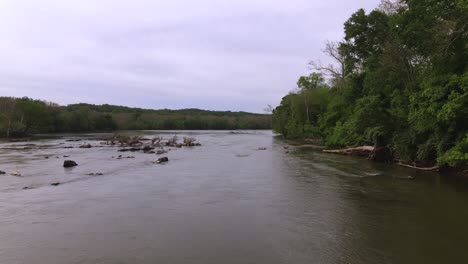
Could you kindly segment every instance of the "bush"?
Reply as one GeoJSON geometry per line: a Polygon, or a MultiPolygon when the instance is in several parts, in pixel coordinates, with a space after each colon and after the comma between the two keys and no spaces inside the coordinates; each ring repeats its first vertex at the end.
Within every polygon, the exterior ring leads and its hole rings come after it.
{"type": "Polygon", "coordinates": [[[438,159],[438,163],[441,165],[447,165],[451,167],[462,168],[467,168],[468,166],[468,133],[465,138],[457,144],[451,149],[438,159]]]}

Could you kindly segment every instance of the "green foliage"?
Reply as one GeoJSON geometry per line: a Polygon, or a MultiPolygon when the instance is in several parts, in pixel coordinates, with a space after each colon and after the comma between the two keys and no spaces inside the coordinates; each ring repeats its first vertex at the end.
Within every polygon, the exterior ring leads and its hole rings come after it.
{"type": "MultiPolygon", "coordinates": [[[[340,43],[339,50],[344,57],[345,79],[344,85],[328,87],[322,85],[324,92],[313,85],[319,73],[300,77],[298,83],[299,91],[285,97],[273,113],[273,129],[287,137],[320,137],[328,147],[338,147],[362,145],[389,146],[400,160],[423,165],[445,164],[450,166],[467,167],[468,123],[468,73],[466,73],[468,58],[468,8],[466,0],[430,0],[426,1],[414,0],[406,0],[399,3],[399,8],[391,11],[385,10],[375,10],[367,14],[361,9],[354,13],[344,25],[345,37],[340,43]]],[[[333,78],[328,83],[338,83],[333,78]]]]}
{"type": "Polygon", "coordinates": [[[313,89],[322,88],[326,86],[324,78],[321,74],[313,72],[308,76],[301,76],[297,82],[297,86],[302,90],[309,90],[313,89]]]}
{"type": "Polygon", "coordinates": [[[284,97],[283,98],[280,105],[273,112],[273,130],[289,138],[314,137],[320,137],[319,120],[321,115],[325,113],[328,102],[329,92],[328,86],[324,83],[324,79],[322,75],[317,73],[313,73],[308,76],[301,76],[297,82],[299,90],[284,97]]]}
{"type": "Polygon", "coordinates": [[[464,168],[468,167],[468,133],[465,138],[448,151],[438,159],[439,164],[444,165],[448,165],[452,167],[459,167],[464,168]]]}
{"type": "Polygon", "coordinates": [[[267,115],[242,112],[207,111],[196,109],[168,110],[155,110],[123,107],[123,106],[79,104],[63,107],[55,104],[27,98],[20,98],[0,97],[0,137],[18,137],[33,133],[66,132],[90,132],[124,130],[154,130],[175,129],[182,130],[191,129],[195,130],[200,129],[266,129],[271,128],[271,116],[267,115]]]}

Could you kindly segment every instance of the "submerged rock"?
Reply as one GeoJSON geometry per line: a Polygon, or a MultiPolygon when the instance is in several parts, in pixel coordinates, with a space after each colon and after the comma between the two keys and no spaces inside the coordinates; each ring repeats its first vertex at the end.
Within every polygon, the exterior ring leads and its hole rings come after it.
{"type": "Polygon", "coordinates": [[[60,182],[57,182],[49,184],[52,186],[56,186],[60,185],[60,182]]]}
{"type": "Polygon", "coordinates": [[[0,171],[0,175],[3,175],[7,173],[3,171],[0,171]]]}
{"type": "Polygon", "coordinates": [[[167,153],[167,151],[163,150],[157,150],[156,154],[159,155],[167,153]]]}
{"type": "Polygon", "coordinates": [[[101,176],[105,174],[102,173],[89,173],[85,175],[92,176],[101,176]]]}
{"type": "Polygon", "coordinates": [[[22,176],[20,172],[16,171],[15,171],[10,174],[13,176],[18,176],[18,177],[22,176]]]}
{"type": "Polygon", "coordinates": [[[267,148],[265,147],[259,147],[258,150],[267,150],[267,148]]]}
{"type": "Polygon", "coordinates": [[[398,176],[393,178],[400,179],[413,180],[416,178],[412,176],[398,176]]]}
{"type": "Polygon", "coordinates": [[[141,148],[137,147],[134,147],[130,148],[126,148],[120,149],[117,151],[122,152],[126,152],[131,151],[129,152],[134,152],[142,150],[141,148]]]}
{"type": "Polygon", "coordinates": [[[141,149],[145,152],[148,152],[155,149],[154,147],[149,146],[145,146],[141,149]]]}
{"type": "Polygon", "coordinates": [[[87,144],[79,146],[79,148],[91,148],[93,147],[89,144],[87,144]]]}
{"type": "Polygon", "coordinates": [[[63,167],[67,168],[76,166],[78,165],[75,161],[69,160],[65,160],[63,166],[63,167]]]}
{"type": "Polygon", "coordinates": [[[116,158],[119,159],[132,159],[136,157],[133,156],[128,156],[124,157],[120,155],[118,155],[120,156],[116,158]]]}

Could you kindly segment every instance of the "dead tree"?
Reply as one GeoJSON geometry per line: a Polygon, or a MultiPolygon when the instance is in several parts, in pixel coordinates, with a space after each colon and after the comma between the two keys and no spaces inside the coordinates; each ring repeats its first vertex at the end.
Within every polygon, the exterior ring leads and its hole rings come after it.
{"type": "Polygon", "coordinates": [[[338,66],[331,63],[327,65],[322,64],[319,60],[318,62],[312,60],[309,64],[312,70],[317,71],[321,73],[325,76],[328,76],[332,78],[332,80],[336,86],[341,86],[345,85],[345,57],[343,53],[340,49],[340,43],[338,42],[327,41],[324,48],[323,52],[332,58],[338,66]]]}

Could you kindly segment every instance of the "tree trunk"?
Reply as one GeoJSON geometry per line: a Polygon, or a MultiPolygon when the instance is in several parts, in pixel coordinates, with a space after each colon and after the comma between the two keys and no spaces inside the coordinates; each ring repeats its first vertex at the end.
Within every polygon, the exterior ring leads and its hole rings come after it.
{"type": "Polygon", "coordinates": [[[8,119],[8,125],[6,133],[6,137],[9,138],[10,134],[11,125],[11,121],[12,120],[8,119]]]}

